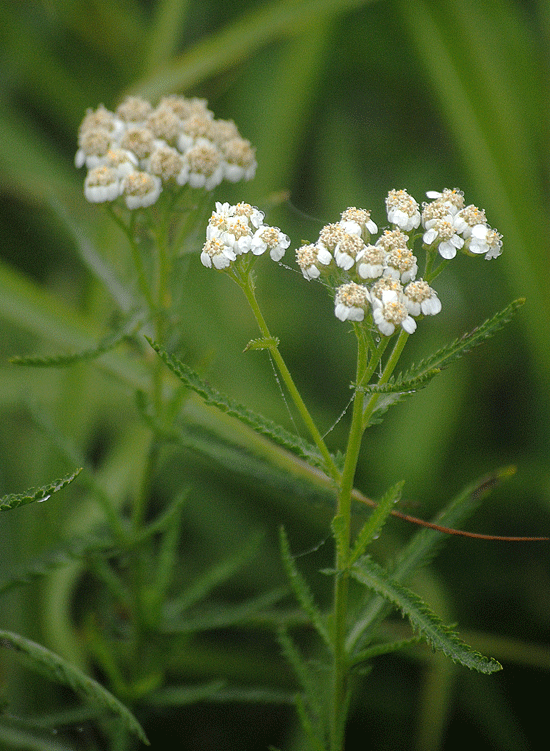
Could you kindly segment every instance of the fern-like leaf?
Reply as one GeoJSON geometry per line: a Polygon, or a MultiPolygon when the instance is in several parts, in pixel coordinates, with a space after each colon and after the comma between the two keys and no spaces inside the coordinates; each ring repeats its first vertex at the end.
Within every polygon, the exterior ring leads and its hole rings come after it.
{"type": "Polygon", "coordinates": [[[315,628],[331,652],[333,651],[333,644],[323,617],[314,600],[313,595],[307,583],[296,566],[290,550],[288,539],[285,531],[283,527],[280,528],[280,540],[283,562],[292,588],[296,597],[310,618],[315,628]]]}
{"type": "Polygon", "coordinates": [[[357,536],[355,544],[349,560],[350,565],[356,562],[363,554],[366,548],[379,533],[386,520],[387,520],[396,502],[400,499],[402,489],[404,482],[400,482],[393,486],[386,492],[377,506],[373,511],[357,536]]]}
{"type": "Polygon", "coordinates": [[[0,499],[0,511],[11,510],[33,502],[44,502],[52,495],[59,491],[71,483],[81,472],[83,468],[78,468],[72,474],[54,481],[38,488],[32,488],[22,493],[16,494],[8,494],[0,499]]]}
{"type": "Polygon", "coordinates": [[[369,396],[373,394],[386,394],[409,395],[427,386],[435,376],[441,372],[441,368],[432,368],[410,378],[406,378],[400,377],[396,379],[392,379],[388,382],[383,384],[369,384],[365,386],[358,386],[357,390],[362,391],[365,395],[369,396]]]}
{"type": "Polygon", "coordinates": [[[317,451],[312,445],[265,417],[256,413],[214,389],[187,365],[165,351],[159,345],[147,338],[147,340],[163,361],[186,387],[196,392],[204,401],[208,405],[214,406],[221,411],[239,419],[259,433],[269,436],[271,439],[310,461],[319,464],[321,460],[317,451]]]}
{"type": "Polygon", "coordinates": [[[419,363],[417,366],[413,366],[397,380],[406,380],[420,377],[434,369],[443,369],[453,362],[484,342],[495,334],[509,322],[525,302],[525,298],[519,298],[511,303],[502,310],[471,331],[458,338],[419,363]]]}
{"type": "Polygon", "coordinates": [[[150,745],[143,729],[133,714],[119,700],[100,684],[50,650],[22,636],[8,631],[0,630],[0,646],[12,650],[22,662],[26,663],[30,668],[44,675],[53,681],[69,686],[76,692],[105,710],[118,716],[128,731],[134,734],[144,743],[150,745]]]}
{"type": "Polygon", "coordinates": [[[384,569],[366,555],[350,569],[351,575],[359,582],[391,602],[394,606],[398,607],[409,620],[414,630],[420,633],[425,640],[435,649],[441,651],[455,662],[479,672],[488,674],[500,670],[502,666],[494,659],[485,657],[464,643],[452,629],[444,624],[440,619],[418,595],[393,580],[384,569]]]}
{"type": "Polygon", "coordinates": [[[10,364],[22,366],[46,368],[51,367],[55,368],[68,367],[74,364],[95,359],[113,349],[126,337],[134,332],[139,326],[143,318],[143,313],[134,313],[118,328],[107,335],[99,342],[97,346],[73,353],[44,356],[14,356],[9,359],[10,364]]]}

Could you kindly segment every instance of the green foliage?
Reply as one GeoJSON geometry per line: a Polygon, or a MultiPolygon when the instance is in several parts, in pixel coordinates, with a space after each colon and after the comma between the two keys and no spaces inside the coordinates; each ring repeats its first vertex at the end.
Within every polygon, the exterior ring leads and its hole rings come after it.
{"type": "MultiPolygon", "coordinates": [[[[193,701],[289,704],[294,686],[271,643],[271,630],[284,629],[283,651],[298,677],[298,709],[312,748],[328,747],[328,698],[318,693],[327,676],[327,664],[320,666],[310,614],[285,607],[277,544],[249,532],[286,527],[294,549],[308,549],[332,527],[336,550],[344,558],[348,546],[356,572],[368,547],[383,566],[361,574],[377,585],[351,584],[363,593],[346,634],[346,659],[354,670],[352,711],[365,729],[362,745],[380,742],[368,736],[372,717],[388,734],[388,748],[444,749],[448,717],[453,717],[454,743],[470,742],[477,726],[494,749],[531,748],[545,728],[532,713],[533,685],[544,691],[548,654],[537,642],[545,640],[545,545],[459,540],[425,528],[403,543],[409,527],[391,519],[390,490],[365,522],[358,503],[350,538],[344,513],[335,513],[337,477],[345,471],[343,458],[330,478],[311,439],[280,428],[287,416],[257,356],[241,357],[242,343],[255,336],[223,277],[205,274],[198,261],[203,229],[174,247],[170,312],[145,309],[124,235],[101,210],[82,199],[82,178],[72,164],[78,125],[87,107],[116,105],[128,90],[156,98],[174,92],[207,97],[218,116],[234,119],[256,148],[260,167],[255,181],[227,193],[260,206],[294,238],[313,236],[320,222],[332,221],[346,205],[365,205],[381,222],[381,197],[391,186],[409,186],[412,192],[460,184],[504,235],[505,251],[497,266],[459,256],[451,267],[441,320],[424,320],[410,345],[412,362],[385,383],[357,387],[360,396],[377,400],[369,424],[379,423],[390,405],[402,404],[365,442],[356,484],[375,497],[398,477],[408,477],[404,510],[432,520],[443,526],[461,528],[510,470],[495,471],[456,494],[467,478],[514,461],[518,477],[477,515],[469,528],[538,535],[547,528],[550,365],[546,230],[548,95],[545,54],[550,18],[546,4],[503,0],[397,0],[393,3],[362,0],[276,0],[241,4],[170,0],[77,2],[4,4],[1,11],[4,91],[0,108],[0,180],[2,187],[0,288],[1,344],[5,363],[14,352],[38,352],[0,370],[2,493],[82,465],[79,483],[55,499],[18,514],[0,515],[1,594],[19,590],[1,606],[6,628],[31,635],[89,673],[94,669],[117,700],[130,704],[154,741],[167,706],[174,725],[173,747],[183,748],[242,726],[240,707],[211,730],[193,714],[193,701]],[[469,623],[484,651],[523,668],[500,677],[471,676],[417,650],[407,650],[408,671],[379,670],[373,682],[362,678],[374,658],[412,643],[385,617],[404,603],[419,621],[419,631],[455,649],[404,587],[414,575],[414,586],[447,622],[469,623]],[[206,365],[219,392],[184,366],[187,394],[135,335],[139,323],[164,352],[178,351],[200,373],[206,365]],[[521,306],[521,299],[450,345],[439,346],[505,304],[510,295],[529,300],[508,337],[494,338],[483,355],[446,367],[493,334],[521,306]],[[416,695],[414,728],[406,696],[416,695]],[[265,405],[266,419],[245,404],[265,405]],[[444,543],[450,543],[441,562],[434,560],[444,543]],[[162,631],[179,622],[181,634],[162,631]],[[27,401],[38,405],[28,420],[27,401]],[[136,411],[134,395],[146,395],[136,411]]],[[[324,439],[340,446],[350,410],[338,421],[351,375],[349,338],[312,285],[281,269],[269,277],[258,272],[258,291],[317,423],[335,427],[324,439]]],[[[138,736],[98,701],[66,713],[6,716],[38,706],[43,698],[27,673],[13,672],[6,690],[15,699],[0,723],[0,746],[57,751],[137,748],[138,736]],[[63,727],[85,730],[64,741],[63,727]]],[[[305,579],[312,560],[304,556],[293,589],[332,635],[332,623],[318,605],[337,576],[305,579]]],[[[57,482],[0,500],[0,511],[45,499],[57,482]]],[[[304,748],[306,743],[277,716],[278,746],[304,748]]],[[[269,727],[269,708],[253,706],[258,732],[269,727]]],[[[65,686],[51,686],[52,704],[65,707],[65,686]]],[[[154,272],[154,261],[142,245],[142,256],[154,272]]],[[[278,343],[263,337],[251,349],[278,343]]],[[[287,573],[297,568],[288,548],[287,573]]],[[[243,751],[270,740],[255,738],[243,751]]],[[[209,202],[229,200],[220,190],[209,202]]]]}
{"type": "Polygon", "coordinates": [[[280,532],[280,539],[283,561],[291,585],[295,595],[299,602],[310,618],[313,625],[318,633],[322,638],[328,649],[332,651],[334,647],[333,643],[324,620],[315,602],[309,587],[297,568],[292,557],[287,536],[282,526],[280,532]]]}
{"type": "Polygon", "coordinates": [[[199,394],[207,405],[214,406],[220,410],[238,419],[258,432],[268,436],[278,443],[306,458],[319,461],[318,454],[315,448],[270,420],[254,412],[230,398],[218,392],[213,388],[188,366],[166,352],[157,344],[148,340],[151,345],[174,374],[181,380],[184,385],[199,394]]]}
{"type": "Polygon", "coordinates": [[[143,729],[130,711],[99,683],[89,677],[62,658],[44,647],[26,638],[8,631],[0,630],[0,646],[12,650],[15,655],[27,665],[43,674],[51,680],[68,686],[91,702],[95,703],[103,710],[114,714],[120,719],[127,730],[136,735],[143,743],[150,745],[143,729]]]}
{"type": "Polygon", "coordinates": [[[464,666],[482,673],[492,673],[503,668],[495,659],[485,657],[474,650],[459,639],[455,632],[443,623],[415,593],[392,580],[384,570],[369,557],[365,556],[351,568],[351,574],[357,581],[381,595],[401,610],[403,614],[407,616],[414,630],[418,630],[423,637],[434,649],[439,650],[454,661],[464,666]]]}
{"type": "Polygon", "coordinates": [[[114,331],[103,338],[97,346],[85,350],[77,353],[52,355],[46,356],[12,356],[9,361],[15,365],[44,368],[51,367],[67,367],[82,362],[95,359],[116,347],[123,339],[136,331],[142,323],[142,313],[138,313],[130,316],[125,322],[114,331]]]}
{"type": "Polygon", "coordinates": [[[71,474],[38,488],[32,488],[22,493],[16,494],[8,494],[0,499],[0,511],[11,510],[30,503],[36,502],[40,503],[48,500],[51,496],[70,484],[80,473],[83,470],[80,468],[71,474]]]}

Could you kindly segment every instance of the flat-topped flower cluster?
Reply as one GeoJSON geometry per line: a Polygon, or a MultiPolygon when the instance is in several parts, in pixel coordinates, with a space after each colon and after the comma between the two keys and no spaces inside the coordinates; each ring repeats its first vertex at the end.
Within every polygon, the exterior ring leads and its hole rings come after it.
{"type": "Polygon", "coordinates": [[[441,304],[436,291],[423,278],[418,278],[418,260],[412,249],[417,239],[422,237],[423,246],[432,264],[437,253],[446,261],[454,258],[458,249],[470,255],[483,254],[486,259],[496,258],[502,251],[502,236],[487,225],[484,211],[472,205],[465,206],[462,191],[446,189],[442,192],[428,192],[429,202],[425,202],[421,209],[417,201],[404,190],[391,190],[385,200],[389,227],[374,241],[370,238],[379,231],[368,210],[351,207],[342,212],[340,221],[323,227],[316,242],[304,245],[296,251],[296,259],[304,277],[309,280],[322,278],[335,288],[335,314],[340,320],[363,321],[369,313],[381,334],[390,336],[400,327],[409,334],[416,330],[416,317],[440,313],[441,304]]]}
{"type": "Polygon", "coordinates": [[[290,239],[280,229],[264,224],[264,213],[257,208],[245,203],[232,204],[216,202],[216,208],[209,219],[206,235],[206,242],[203,247],[201,255],[201,262],[207,267],[212,267],[219,269],[227,268],[239,256],[250,253],[256,256],[261,255],[268,250],[272,259],[279,262],[290,244],[290,239]]]}
{"type": "Polygon", "coordinates": [[[164,185],[188,186],[211,190],[224,179],[233,182],[253,179],[256,169],[255,151],[248,140],[242,138],[234,122],[215,119],[205,100],[174,95],[162,98],[156,108],[140,97],[127,97],[113,113],[102,105],[95,110],[88,110],[79,128],[77,152],[75,158],[76,167],[88,167],[84,188],[86,200],[96,203],[114,201],[122,195],[128,209],[150,206],[156,202],[164,185]]]}
{"type": "MultiPolygon", "coordinates": [[[[441,192],[428,192],[430,200],[421,206],[404,190],[391,190],[385,200],[389,225],[374,242],[371,237],[379,231],[368,210],[349,206],[341,215],[340,221],[323,226],[316,242],[303,245],[296,250],[296,261],[306,280],[321,279],[334,293],[335,315],[342,321],[371,321],[382,335],[391,336],[399,328],[410,334],[416,330],[416,317],[439,314],[442,306],[437,293],[426,280],[418,276],[418,260],[412,249],[420,237],[427,256],[426,270],[428,278],[435,278],[445,263],[456,256],[458,250],[468,255],[484,255],[487,260],[498,257],[502,251],[502,236],[488,226],[484,211],[472,205],[466,206],[462,191],[445,189],[441,192]],[[434,261],[439,255],[442,259],[437,269],[433,268],[434,261]]],[[[208,267],[227,269],[240,256],[250,253],[260,256],[268,249],[273,260],[280,261],[291,242],[278,228],[265,226],[263,211],[244,203],[233,205],[217,203],[207,227],[206,241],[201,254],[201,262],[208,267]]]]}

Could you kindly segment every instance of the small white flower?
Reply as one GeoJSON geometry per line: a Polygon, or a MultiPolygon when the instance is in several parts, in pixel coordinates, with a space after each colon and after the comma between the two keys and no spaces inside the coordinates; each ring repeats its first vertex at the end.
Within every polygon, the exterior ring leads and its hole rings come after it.
{"type": "Polygon", "coordinates": [[[127,129],[120,141],[120,146],[134,153],[140,159],[144,159],[150,154],[154,147],[155,138],[153,132],[148,128],[141,126],[134,126],[127,129]]]}
{"type": "Polygon", "coordinates": [[[130,173],[136,171],[139,163],[137,157],[130,151],[118,148],[113,149],[109,149],[103,160],[105,166],[109,167],[115,170],[121,179],[130,173]]]}
{"type": "Polygon", "coordinates": [[[398,279],[404,284],[414,279],[418,270],[417,259],[412,252],[407,248],[394,248],[387,253],[385,260],[385,267],[384,274],[393,278],[398,279]]]}
{"type": "Polygon", "coordinates": [[[348,207],[341,215],[341,219],[340,223],[344,228],[347,233],[361,236],[365,243],[368,243],[371,235],[376,233],[378,230],[376,223],[370,219],[371,212],[367,210],[354,207],[348,207]]]}
{"type": "Polygon", "coordinates": [[[368,306],[370,297],[368,290],[365,286],[351,282],[337,287],[335,299],[335,314],[338,319],[342,321],[350,320],[359,322],[364,320],[365,311],[368,306]]]}
{"type": "Polygon", "coordinates": [[[471,236],[473,228],[477,225],[482,224],[486,224],[486,216],[484,210],[481,210],[472,204],[462,209],[453,217],[453,222],[457,232],[465,239],[471,236]]]}
{"type": "Polygon", "coordinates": [[[319,238],[317,244],[318,247],[327,251],[331,254],[334,254],[336,247],[342,238],[345,236],[346,232],[341,223],[329,223],[322,228],[319,234],[319,238]]]}
{"type": "Polygon", "coordinates": [[[390,223],[395,225],[405,232],[408,232],[419,227],[421,217],[417,201],[404,190],[391,190],[386,199],[386,205],[388,220],[390,223]]]}
{"type": "Polygon", "coordinates": [[[451,259],[455,257],[458,250],[462,248],[464,244],[464,240],[457,232],[453,220],[453,216],[448,215],[444,218],[435,220],[432,225],[423,236],[423,241],[425,245],[435,247],[437,246],[438,253],[445,259],[451,259]]]}
{"type": "Polygon", "coordinates": [[[327,249],[319,244],[305,244],[296,250],[296,260],[300,268],[305,279],[309,281],[319,277],[323,266],[328,267],[333,261],[333,257],[327,249]]]}
{"type": "Polygon", "coordinates": [[[153,150],[150,156],[146,161],[146,167],[152,173],[159,176],[164,182],[177,177],[181,172],[183,165],[183,159],[180,153],[175,149],[167,145],[163,145],[153,150]]]}
{"type": "Polygon", "coordinates": [[[79,148],[75,156],[75,166],[80,169],[84,164],[90,169],[100,166],[112,143],[111,133],[105,128],[102,127],[92,128],[81,132],[79,136],[79,148]]]}
{"type": "Polygon", "coordinates": [[[395,249],[407,249],[408,237],[406,234],[399,229],[393,230],[385,230],[381,235],[376,242],[376,246],[383,248],[388,253],[395,249]]]}
{"type": "Polygon", "coordinates": [[[115,114],[122,120],[126,122],[139,123],[143,123],[152,111],[152,105],[146,100],[140,97],[134,96],[128,96],[116,109],[115,114]]]}
{"type": "Polygon", "coordinates": [[[488,260],[498,257],[502,252],[502,235],[495,230],[484,224],[478,224],[472,228],[472,232],[468,247],[469,252],[477,254],[485,254],[485,259],[488,260]]]}
{"type": "Polygon", "coordinates": [[[209,137],[213,116],[209,110],[198,110],[191,113],[187,117],[182,120],[182,130],[177,140],[177,145],[181,152],[185,152],[194,146],[200,141],[206,140],[211,143],[209,137]]]}
{"type": "Polygon", "coordinates": [[[464,208],[464,197],[463,192],[456,188],[454,189],[449,189],[445,188],[442,192],[432,191],[428,191],[426,194],[428,198],[434,199],[434,203],[444,206],[447,210],[448,213],[454,216],[458,211],[464,208]]]}
{"type": "Polygon", "coordinates": [[[233,250],[238,255],[248,252],[251,248],[251,243],[253,235],[246,216],[232,216],[227,221],[225,228],[217,233],[215,232],[211,234],[219,239],[233,250]]]}
{"type": "Polygon", "coordinates": [[[334,256],[337,266],[345,270],[350,270],[355,263],[357,257],[366,247],[362,238],[356,234],[350,234],[346,232],[336,245],[334,252],[334,256]]]}
{"type": "Polygon", "coordinates": [[[246,216],[254,229],[258,229],[263,223],[265,215],[261,210],[247,203],[240,202],[231,208],[236,216],[246,216]]]}
{"type": "Polygon", "coordinates": [[[115,200],[120,195],[121,187],[121,182],[116,170],[106,166],[100,166],[89,171],[85,180],[84,189],[85,198],[92,203],[98,203],[115,200]]]}
{"type": "Polygon", "coordinates": [[[122,182],[122,192],[124,195],[126,204],[129,209],[147,207],[155,203],[159,196],[162,190],[162,182],[160,178],[145,172],[134,172],[127,175],[122,182]]]}
{"type": "Polygon", "coordinates": [[[203,188],[208,191],[213,189],[223,180],[224,172],[222,158],[221,154],[218,148],[208,140],[204,138],[199,138],[193,147],[187,150],[184,155],[184,165],[177,179],[178,184],[183,185],[187,183],[193,188],[203,188]]]}
{"type": "Polygon", "coordinates": [[[255,175],[257,166],[257,162],[255,156],[255,151],[248,140],[237,137],[223,142],[220,146],[224,159],[224,177],[231,182],[237,182],[242,179],[247,180],[251,180],[255,175]]]}
{"type": "Polygon", "coordinates": [[[382,299],[382,294],[386,291],[394,291],[400,298],[403,294],[403,287],[399,280],[388,276],[383,276],[376,281],[371,287],[370,290],[371,298],[375,298],[382,299]]]}
{"type": "Polygon", "coordinates": [[[251,241],[250,248],[251,252],[255,255],[262,255],[268,248],[272,259],[277,262],[281,260],[290,244],[290,238],[278,228],[264,225],[257,229],[251,241]]]}
{"type": "Polygon", "coordinates": [[[428,285],[424,280],[420,279],[410,283],[405,287],[404,294],[404,302],[411,316],[419,316],[421,313],[425,315],[435,315],[441,311],[441,303],[435,290],[428,285]]]}
{"type": "Polygon", "coordinates": [[[213,267],[219,270],[228,267],[236,258],[235,252],[223,242],[215,237],[206,241],[203,247],[200,258],[203,265],[209,268],[213,267]]]}
{"type": "Polygon", "coordinates": [[[386,336],[391,336],[395,331],[397,326],[401,326],[407,333],[412,334],[416,329],[416,323],[409,313],[406,306],[403,301],[403,296],[392,290],[384,290],[380,298],[374,297],[372,301],[373,305],[373,318],[375,323],[382,334],[386,336]]]}
{"type": "Polygon", "coordinates": [[[382,247],[368,244],[357,256],[356,260],[357,266],[357,270],[360,277],[364,279],[374,279],[380,277],[384,273],[385,265],[386,252],[382,247]]]}

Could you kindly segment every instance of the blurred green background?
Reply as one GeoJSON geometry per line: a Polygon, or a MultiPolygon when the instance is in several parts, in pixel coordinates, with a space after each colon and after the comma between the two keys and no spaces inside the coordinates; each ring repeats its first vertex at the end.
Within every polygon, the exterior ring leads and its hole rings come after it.
{"type": "MultiPolygon", "coordinates": [[[[393,411],[368,435],[356,485],[369,495],[380,495],[389,484],[405,478],[406,510],[427,519],[469,481],[495,468],[516,464],[518,473],[492,496],[468,526],[474,531],[513,535],[542,535],[550,533],[550,388],[549,93],[550,3],[543,0],[298,0],[291,1],[17,0],[0,8],[0,348],[0,495],[47,482],[73,469],[31,418],[28,399],[45,411],[106,481],[126,498],[139,471],[131,461],[146,440],[128,387],[92,364],[55,372],[17,369],[6,362],[9,355],[81,348],[106,332],[114,305],[84,261],[87,241],[125,275],[128,253],[122,239],[97,206],[86,205],[82,190],[84,174],[73,167],[77,129],[87,107],[114,107],[126,93],[138,93],[153,101],[169,93],[206,97],[217,118],[232,119],[257,148],[258,172],[252,183],[218,188],[213,199],[249,202],[266,209],[268,221],[282,228],[298,247],[350,204],[371,209],[379,226],[384,224],[384,197],[390,188],[405,188],[421,202],[426,190],[459,187],[504,236],[504,254],[494,262],[458,256],[437,285],[444,309],[436,319],[422,321],[405,354],[414,361],[478,324],[519,296],[528,301],[510,326],[393,411]]],[[[496,676],[481,677],[393,657],[380,659],[353,708],[349,748],[451,750],[475,742],[480,749],[535,749],[546,732],[545,706],[550,686],[550,576],[548,543],[510,543],[452,539],[421,584],[433,607],[479,649],[500,659],[506,669],[496,676]]],[[[157,492],[167,498],[190,479],[196,489],[184,515],[186,552],[182,577],[236,549],[252,530],[267,531],[263,556],[226,592],[229,598],[260,592],[283,579],[274,532],[284,522],[296,551],[316,544],[326,532],[327,513],[227,473],[224,467],[190,453],[173,458],[157,492]]],[[[290,271],[264,264],[259,273],[260,298],[271,328],[321,429],[329,429],[349,400],[355,348],[321,287],[290,271]]],[[[214,386],[288,426],[291,422],[267,358],[242,349],[257,332],[238,290],[222,275],[207,272],[199,263],[198,254],[184,256],[186,280],[179,312],[189,362],[202,364],[214,386]]],[[[200,705],[167,717],[176,748],[257,750],[271,743],[292,749],[294,716],[284,708],[200,705]]],[[[89,521],[94,509],[77,483],[50,504],[6,514],[0,520],[0,561],[23,562],[89,521]]],[[[62,652],[64,624],[56,623],[58,584],[32,586],[2,599],[0,626],[20,631],[62,652]]],[[[235,664],[220,667],[235,681],[270,670],[275,684],[292,685],[273,648],[262,644],[235,651],[235,664]]],[[[391,521],[387,531],[390,551],[412,533],[405,522],[391,521]]],[[[331,449],[342,445],[345,419],[331,433],[331,449]]],[[[182,674],[193,678],[193,666],[183,661],[182,674]]],[[[22,707],[34,701],[21,687],[22,707]]]]}

